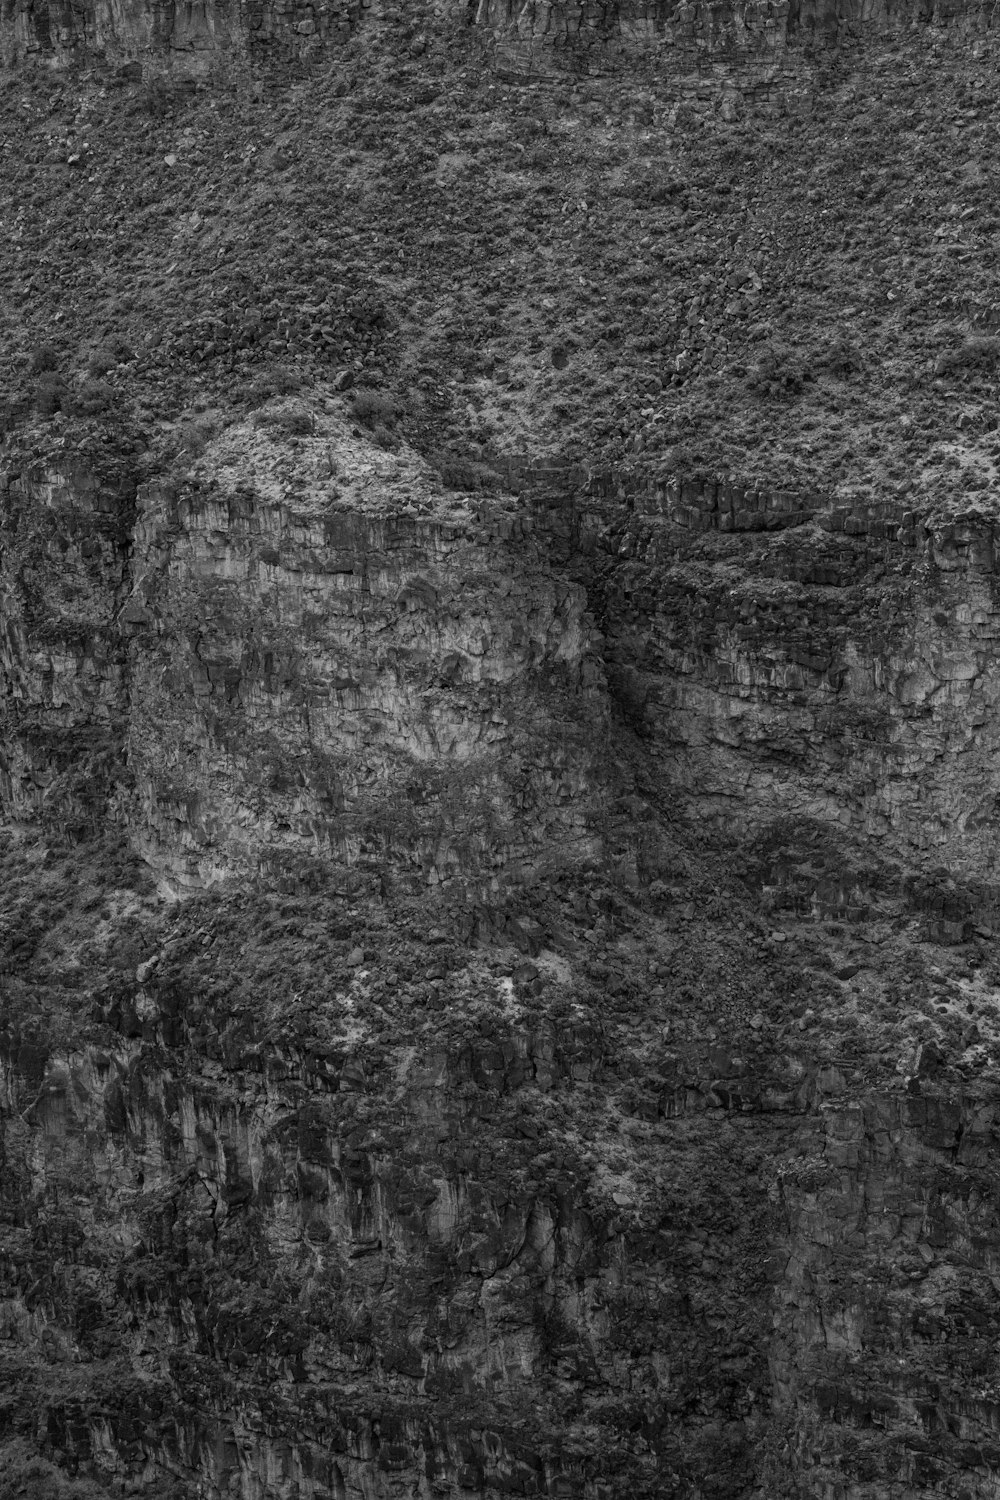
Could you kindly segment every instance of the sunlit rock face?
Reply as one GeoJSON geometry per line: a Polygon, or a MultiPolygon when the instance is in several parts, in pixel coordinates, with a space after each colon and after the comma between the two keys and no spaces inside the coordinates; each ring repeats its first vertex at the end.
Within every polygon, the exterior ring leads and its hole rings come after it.
{"type": "Polygon", "coordinates": [[[337,418],[324,417],[288,461],[260,431],[234,429],[203,458],[191,483],[178,493],[153,485],[139,497],[133,593],[123,619],[130,636],[130,760],[137,782],[139,836],[152,862],[170,864],[180,883],[201,883],[236,860],[255,867],[267,851],[300,852],[351,864],[396,864],[402,881],[420,890],[458,876],[487,892],[499,876],[593,853],[592,798],[598,783],[595,754],[606,715],[602,673],[582,588],[553,573],[526,517],[511,508],[444,495],[418,462],[360,443],[337,418]]]}
{"type": "Polygon", "coordinates": [[[80,472],[19,478],[11,487],[4,562],[5,632],[2,663],[10,735],[5,739],[3,796],[10,813],[20,817],[70,794],[59,778],[87,747],[127,773],[132,792],[126,815],[136,844],[168,883],[186,890],[287,855],[388,870],[415,891],[458,879],[483,898],[505,881],[594,856],[600,749],[608,734],[603,674],[582,587],[553,572],[527,518],[508,505],[445,495],[427,467],[354,438],[341,418],[324,416],[287,451],[261,428],[234,427],[204,455],[185,485],[111,483],[80,472]]]}

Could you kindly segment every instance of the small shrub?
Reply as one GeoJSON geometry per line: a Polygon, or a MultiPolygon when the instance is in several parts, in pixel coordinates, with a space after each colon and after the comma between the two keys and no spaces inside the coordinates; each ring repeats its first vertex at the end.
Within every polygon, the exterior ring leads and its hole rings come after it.
{"type": "Polygon", "coordinates": [[[283,367],[279,367],[273,377],[276,394],[283,395],[296,393],[302,389],[303,381],[300,375],[283,367]]]}
{"type": "Polygon", "coordinates": [[[59,365],[59,357],[57,352],[51,344],[43,344],[34,350],[29,358],[28,371],[33,375],[57,370],[59,365]]]}
{"type": "Polygon", "coordinates": [[[309,409],[300,405],[290,405],[273,410],[264,410],[256,412],[253,417],[253,424],[256,428],[266,430],[274,437],[309,436],[315,429],[315,418],[309,409]]]}
{"type": "Polygon", "coordinates": [[[862,366],[861,356],[856,348],[843,336],[834,341],[821,362],[821,367],[836,378],[845,379],[861,370],[862,366]]]}
{"type": "Polygon", "coordinates": [[[273,397],[295,394],[301,390],[303,381],[300,376],[282,366],[277,366],[271,369],[258,373],[251,382],[246,391],[247,399],[251,406],[260,405],[273,397]]]}
{"type": "Polygon", "coordinates": [[[685,443],[678,443],[665,455],[665,466],[671,472],[687,477],[691,476],[697,464],[697,457],[693,449],[685,443]]]}
{"type": "Polygon", "coordinates": [[[196,457],[203,453],[208,443],[217,430],[217,424],[214,419],[202,417],[182,423],[176,431],[173,446],[173,452],[175,456],[185,455],[189,457],[196,457]]]}
{"type": "Polygon", "coordinates": [[[457,491],[474,492],[495,490],[500,484],[499,474],[487,464],[450,453],[428,454],[428,460],[438,471],[444,488],[457,491]]]}
{"type": "Polygon", "coordinates": [[[68,401],[68,388],[62,375],[52,370],[46,370],[40,376],[35,388],[34,399],[34,408],[38,415],[45,418],[65,409],[68,401]]]}
{"type": "Polygon", "coordinates": [[[135,358],[134,353],[125,339],[120,336],[116,336],[94,350],[89,357],[87,365],[88,373],[94,376],[102,376],[120,363],[126,363],[135,358]]]}
{"type": "Polygon", "coordinates": [[[788,351],[776,346],[772,346],[765,350],[761,359],[750,371],[747,384],[759,396],[792,399],[801,393],[805,379],[800,360],[788,351]]]}
{"type": "Polygon", "coordinates": [[[96,377],[102,376],[108,372],[116,362],[108,349],[102,347],[94,352],[88,360],[87,369],[89,374],[96,377]]]}
{"type": "Polygon", "coordinates": [[[72,404],[74,413],[79,416],[86,417],[93,416],[105,411],[111,406],[114,398],[113,388],[106,381],[91,378],[86,380],[77,391],[72,404]]]}
{"type": "Polygon", "coordinates": [[[993,335],[974,335],[965,339],[962,344],[941,354],[935,362],[934,373],[937,375],[965,370],[989,372],[994,370],[1000,362],[1000,337],[993,335]]]}
{"type": "Polygon", "coordinates": [[[355,391],[351,403],[351,411],[355,420],[371,429],[379,425],[391,427],[394,423],[397,415],[395,404],[392,399],[374,390],[360,388],[355,391]]]}
{"type": "Polygon", "coordinates": [[[153,119],[162,119],[169,115],[176,107],[175,91],[170,82],[161,76],[150,76],[139,92],[138,104],[141,111],[153,119]]]}

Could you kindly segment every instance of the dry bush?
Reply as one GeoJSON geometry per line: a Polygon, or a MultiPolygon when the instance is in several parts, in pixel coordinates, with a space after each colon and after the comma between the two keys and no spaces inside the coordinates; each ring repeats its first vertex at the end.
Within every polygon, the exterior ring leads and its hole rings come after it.
{"type": "Polygon", "coordinates": [[[806,378],[800,359],[794,352],[773,344],[764,351],[760,360],[750,371],[746,381],[749,387],[757,396],[783,399],[793,399],[800,395],[806,378]]]}
{"type": "Polygon", "coordinates": [[[365,388],[358,388],[351,399],[351,411],[354,419],[363,425],[373,429],[378,426],[390,427],[396,422],[397,410],[394,400],[380,392],[365,388]]]}
{"type": "Polygon", "coordinates": [[[102,379],[91,378],[84,381],[75,394],[72,403],[74,414],[85,417],[97,415],[109,409],[114,399],[114,389],[102,379]]]}
{"type": "Polygon", "coordinates": [[[212,417],[199,417],[179,424],[171,446],[174,456],[184,455],[190,458],[196,457],[203,453],[209,442],[218,430],[218,422],[212,417]]]}
{"type": "Polygon", "coordinates": [[[301,390],[303,382],[301,376],[280,365],[258,372],[245,390],[247,401],[252,406],[258,406],[276,396],[283,396],[296,394],[301,390]]]}
{"type": "Polygon", "coordinates": [[[862,360],[859,352],[847,337],[840,337],[834,341],[819,362],[821,368],[838,379],[846,379],[862,370],[862,360]]]}
{"type": "Polygon", "coordinates": [[[47,343],[37,347],[30,355],[28,365],[28,373],[33,375],[57,370],[60,362],[58,353],[52,345],[47,343]]]}
{"type": "Polygon", "coordinates": [[[934,370],[935,375],[965,371],[992,372],[1000,361],[1000,337],[993,335],[971,335],[956,347],[945,351],[936,360],[934,370]]]}
{"type": "Polygon", "coordinates": [[[428,460],[440,475],[443,487],[450,490],[470,492],[491,491],[499,486],[499,475],[488,464],[451,452],[436,452],[428,455],[428,460]]]}
{"type": "Polygon", "coordinates": [[[257,429],[266,431],[273,437],[307,436],[315,431],[315,418],[311,411],[303,405],[296,403],[269,410],[265,409],[254,413],[253,424],[257,429]]]}
{"type": "Polygon", "coordinates": [[[69,398],[68,388],[64,377],[56,371],[48,369],[40,375],[35,387],[33,402],[34,408],[39,416],[46,418],[66,409],[69,398]]]}
{"type": "Polygon", "coordinates": [[[118,364],[130,362],[136,356],[126,340],[120,336],[114,336],[93,350],[88,359],[87,366],[88,373],[97,377],[102,376],[118,364]]]}

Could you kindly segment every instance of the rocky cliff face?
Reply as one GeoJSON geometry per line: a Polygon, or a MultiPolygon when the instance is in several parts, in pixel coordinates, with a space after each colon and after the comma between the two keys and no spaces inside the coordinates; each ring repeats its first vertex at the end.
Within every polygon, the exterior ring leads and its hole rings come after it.
{"type": "Polygon", "coordinates": [[[0,326],[19,362],[0,404],[0,1493],[49,1500],[380,1500],[547,1495],[597,1500],[985,1500],[1000,1487],[996,1123],[1000,970],[996,955],[995,324],[990,157],[996,84],[978,10],[915,32],[911,12],[855,15],[484,5],[204,16],[235,64],[202,90],[151,89],[97,65],[193,45],[194,15],[4,13],[7,50],[95,69],[5,74],[0,326]],[[330,72],[289,78],[264,59],[324,50],[339,25],[352,28],[330,72]],[[804,35],[860,41],[803,68],[804,35]],[[693,78],[705,110],[680,113],[676,77],[693,78]],[[559,78],[588,55],[587,88],[559,78]],[[775,120],[792,80],[795,118],[775,120]]]}
{"type": "MultiPolygon", "coordinates": [[[[988,762],[955,772],[946,747],[973,745],[987,684],[991,532],[982,522],[887,522],[728,487],[689,485],[621,496],[613,480],[522,471],[519,507],[445,495],[425,465],[368,443],[330,400],[277,402],[213,440],[178,486],[75,473],[9,478],[6,562],[7,806],[21,818],[107,820],[118,757],[117,806],[150,867],[173,890],[218,889],[175,918],[148,896],[106,909],[88,957],[59,936],[81,919],[74,854],[48,855],[57,904],[10,916],[6,969],[4,1339],[22,1394],[8,1396],[8,1430],[21,1435],[41,1399],[41,1450],[116,1491],[312,1497],[409,1494],[416,1474],[443,1493],[620,1495],[849,1494],[993,1493],[1000,1468],[994,1429],[993,979],[961,944],[993,900],[989,838],[946,814],[989,795],[988,762]],[[776,927],[661,829],[603,882],[618,837],[597,806],[627,784],[599,742],[616,703],[654,781],[707,829],[717,818],[776,927]],[[957,956],[929,972],[913,945],[916,922],[957,956]],[[30,591],[58,555],[62,590],[30,591]],[[867,766],[835,796],[838,766],[867,766]],[[460,937],[500,942],[480,957],[460,937]],[[859,957],[843,963],[845,922],[859,957]],[[431,897],[439,928],[420,930],[431,897]]],[[[17,843],[8,853],[9,890],[26,881],[17,843]]]]}
{"type": "Polygon", "coordinates": [[[104,761],[127,756],[136,802],[130,820],[144,851],[165,881],[186,890],[287,855],[319,856],[387,872],[415,891],[458,880],[475,900],[514,880],[596,857],[601,841],[597,801],[607,781],[600,748],[609,739],[603,675],[582,588],[552,575],[527,518],[506,504],[448,497],[427,468],[354,437],[342,414],[277,403],[212,445],[181,486],[131,483],[83,471],[18,476],[7,481],[4,677],[8,726],[3,763],[7,806],[20,817],[79,795],[104,761]],[[304,427],[287,451],[280,429],[304,427]]]}
{"type": "Polygon", "coordinates": [[[171,863],[180,882],[202,883],[208,871],[227,872],[242,852],[250,869],[285,849],[383,869],[397,863],[403,884],[423,890],[458,876],[482,895],[516,870],[522,876],[594,855],[597,841],[594,798],[601,784],[599,744],[607,738],[603,677],[581,588],[553,577],[524,517],[511,508],[443,496],[429,475],[411,462],[353,438],[341,415],[311,415],[289,466],[266,421],[279,410],[259,414],[257,431],[235,428],[205,454],[180,495],[154,487],[140,494],[132,590],[124,618],[131,637],[131,750],[149,857],[171,863]]]}
{"type": "MultiPolygon", "coordinates": [[[[864,850],[873,887],[915,872],[950,876],[955,934],[975,912],[990,926],[995,916],[995,750],[992,739],[996,690],[994,521],[981,507],[962,512],[906,511],[896,503],[851,509],[812,496],[766,495],[729,484],[666,484],[628,498],[632,514],[622,517],[621,503],[579,496],[580,529],[594,557],[612,680],[631,721],[656,757],[662,778],[687,796],[692,814],[755,833],[782,822],[829,824],[864,850]]],[[[816,894],[817,911],[828,910],[828,895],[816,894]]]]}
{"type": "MultiPolygon", "coordinates": [[[[118,1039],[109,1049],[48,1058],[40,1097],[29,1107],[37,1188],[52,1203],[63,1185],[59,1222],[37,1219],[11,1159],[12,1223],[5,1236],[6,1345],[23,1368],[41,1353],[55,1372],[44,1418],[48,1443],[110,1482],[140,1473],[148,1484],[198,1475],[202,1492],[260,1496],[403,1495],[417,1482],[450,1493],[645,1494],[711,1470],[718,1495],[740,1488],[766,1415],[767,1378],[759,1337],[766,1322],[768,1205],[757,1173],[758,1143],[704,1117],[694,1058],[630,1110],[629,1133],[610,1156],[572,1128],[593,1126],[631,1070],[618,1020],[596,1021],[590,998],[547,960],[511,980],[439,944],[434,967],[445,972],[437,1017],[404,1045],[372,1048],[364,1038],[375,997],[410,1031],[385,967],[391,952],[415,965],[403,987],[427,985],[418,948],[386,933],[344,990],[354,1039],[273,1050],[252,1038],[261,1018],[234,1010],[217,1045],[194,1032],[223,1015],[174,984],[183,943],[157,958],[141,990],[104,1012],[118,1039]],[[39,1233],[65,1245],[57,1281],[42,1289],[29,1281],[39,1233]],[[715,1199],[724,1151],[747,1161],[740,1202],[715,1199]],[[671,1185],[697,1162],[709,1175],[691,1199],[671,1185]],[[66,1323],[66,1299],[87,1309],[66,1323]],[[557,1017],[559,990],[576,1012],[557,1017]],[[107,1205],[110,1231],[88,1205],[107,1205]],[[89,1389],[72,1389],[78,1366],[89,1389]]],[[[213,925],[213,952],[225,960],[228,939],[213,925]]],[[[654,1049],[662,1019],[643,1028],[654,1049]]]]}
{"type": "Polygon", "coordinates": [[[144,60],[194,73],[204,72],[213,62],[228,58],[245,61],[254,58],[276,64],[312,57],[345,44],[362,11],[362,0],[335,0],[331,3],[280,5],[254,3],[229,5],[164,3],[140,6],[103,3],[83,7],[32,0],[5,0],[0,19],[0,53],[8,62],[28,56],[61,67],[96,56],[121,66],[144,60]]]}
{"type": "MultiPolygon", "coordinates": [[[[831,48],[862,34],[929,24],[979,30],[989,27],[989,7],[980,0],[916,0],[904,5],[792,0],[723,7],[662,0],[467,0],[450,0],[434,8],[437,17],[474,24],[493,40],[500,69],[533,72],[608,66],[621,52],[690,72],[707,63],[734,64],[758,73],[762,65],[781,66],[788,50],[806,43],[831,48]]],[[[61,66],[94,54],[119,65],[144,60],[198,73],[223,57],[265,65],[317,61],[342,47],[366,15],[394,25],[407,24],[404,12],[372,0],[297,0],[292,4],[262,3],[126,6],[101,3],[82,8],[33,0],[5,0],[0,17],[0,54],[9,60],[30,55],[61,66]]]]}
{"type": "Polygon", "coordinates": [[[982,1330],[996,1317],[995,1226],[982,1190],[994,1172],[993,1105],[980,1097],[917,1097],[902,1100],[874,1096],[845,1107],[832,1100],[820,1140],[801,1135],[802,1161],[789,1169],[782,1189],[795,1235],[777,1301],[781,1308],[773,1366],[777,1385],[799,1409],[782,1457],[809,1493],[821,1494],[840,1484],[852,1496],[878,1496],[895,1486],[904,1494],[945,1494],[954,1486],[978,1497],[995,1492],[1000,1462],[996,1439],[994,1367],[982,1330]]]}
{"type": "Polygon", "coordinates": [[[788,55],[803,47],[833,48],[867,33],[898,30],[920,24],[959,25],[981,30],[989,25],[986,7],[945,0],[945,4],[845,4],[791,0],[743,5],[676,4],[674,0],[562,0],[562,4],[541,0],[478,0],[475,20],[493,34],[501,67],[544,73],[560,69],[580,71],[607,66],[622,53],[647,64],[653,62],[672,70],[695,72],[707,65],[731,65],[763,79],[768,68],[782,70],[793,60],[788,55]]]}
{"type": "Polygon", "coordinates": [[[96,825],[106,813],[105,801],[120,766],[127,721],[127,693],[117,616],[126,595],[136,489],[123,464],[104,465],[100,477],[84,465],[61,471],[3,474],[4,523],[0,591],[3,631],[0,659],[4,690],[0,777],[7,815],[17,820],[43,814],[49,801],[70,824],[82,830],[96,825]]]}
{"type": "MultiPolygon", "coordinates": [[[[890,1061],[912,1076],[906,1091],[843,1024],[853,998],[801,984],[801,959],[752,921],[733,931],[661,904],[630,930],[630,959],[576,961],[551,889],[535,906],[542,930],[564,950],[513,961],[501,947],[474,955],[443,930],[421,931],[422,908],[314,896],[230,898],[184,910],[168,926],[135,906],[95,990],[76,992],[74,1031],[38,1030],[55,983],[51,935],[7,970],[3,1267],[6,1431],[114,1492],[264,1497],[443,1493],[621,1496],[843,1493],[872,1500],[892,1484],[905,1494],[992,1493],[997,1480],[994,1100],[988,1078],[955,1088],[944,1049],[925,1039],[890,1061]],[[841,1014],[839,1034],[816,1035],[805,997],[841,1014]]],[[[968,999],[990,1038],[990,992],[937,970],[936,1007],[965,1022],[968,999]]],[[[879,1008],[869,971],[863,1014],[879,1008]]]]}

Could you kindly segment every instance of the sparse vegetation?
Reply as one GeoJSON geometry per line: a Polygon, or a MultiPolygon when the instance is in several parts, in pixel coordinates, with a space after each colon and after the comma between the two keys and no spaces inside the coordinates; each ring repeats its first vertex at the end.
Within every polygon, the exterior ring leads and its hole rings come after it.
{"type": "Polygon", "coordinates": [[[254,413],[254,425],[269,432],[276,438],[308,435],[314,430],[315,420],[308,408],[299,404],[286,404],[279,407],[263,409],[254,413]]]}
{"type": "MultiPolygon", "coordinates": [[[[582,80],[571,106],[581,120],[601,119],[603,135],[549,129],[548,108],[530,115],[531,90],[470,69],[459,90],[439,81],[467,65],[469,41],[443,27],[435,59],[438,93],[424,102],[421,79],[431,54],[413,64],[404,35],[385,35],[379,59],[360,42],[334,74],[281,94],[282,170],[272,180],[257,142],[269,109],[235,74],[201,90],[147,72],[109,95],[87,94],[88,172],[70,174],[52,199],[42,196],[26,144],[34,130],[71,155],[74,86],[61,83],[53,101],[32,73],[21,77],[9,126],[11,179],[20,207],[4,241],[9,383],[20,350],[30,373],[108,379],[120,422],[181,412],[194,368],[208,405],[257,405],[317,381],[337,383],[362,427],[471,464],[491,461],[477,432],[489,418],[487,444],[505,454],[587,452],[601,466],[626,462],[652,477],[669,447],[656,416],[687,417],[708,473],[776,486],[823,485],[846,430],[855,437],[855,484],[875,495],[888,468],[917,469],[928,446],[951,430],[959,401],[991,378],[996,359],[986,182],[970,166],[950,181],[938,170],[950,100],[969,113],[963,136],[969,162],[982,157],[995,79],[988,66],[945,51],[937,61],[934,102],[921,95],[924,64],[917,37],[891,55],[858,57],[860,105],[847,149],[827,131],[823,104],[789,134],[782,122],[752,109],[733,119],[696,111],[680,136],[652,100],[627,98],[599,75],[582,80]],[[440,127],[453,133],[456,155],[478,163],[433,188],[439,153],[423,143],[440,127]],[[886,395],[903,379],[912,391],[913,427],[901,430],[882,421],[886,395]],[[635,111],[648,113],[646,148],[663,166],[633,162],[625,143],[635,111]],[[792,441],[789,403],[815,423],[808,451],[792,441]],[[752,444],[729,419],[749,391],[755,404],[752,444]],[[122,271],[114,286],[97,271],[110,254],[122,271]],[[126,99],[142,109],[143,127],[120,109],[126,99]],[[942,342],[932,331],[947,318],[952,331],[942,342]],[[920,115],[920,147],[907,121],[920,115]],[[370,129],[377,94],[380,130],[370,129]]],[[[67,406],[54,379],[29,404],[43,420],[67,406]]],[[[22,427],[30,412],[10,384],[0,391],[8,427],[22,427]]]]}
{"type": "Polygon", "coordinates": [[[350,399],[350,408],[355,420],[373,429],[379,426],[390,427],[395,420],[396,410],[394,402],[381,392],[358,387],[352,393],[350,399]]]}
{"type": "Polygon", "coordinates": [[[108,410],[113,404],[115,396],[114,388],[104,380],[95,378],[87,378],[73,394],[72,405],[74,414],[85,418],[98,415],[108,410]]]}

